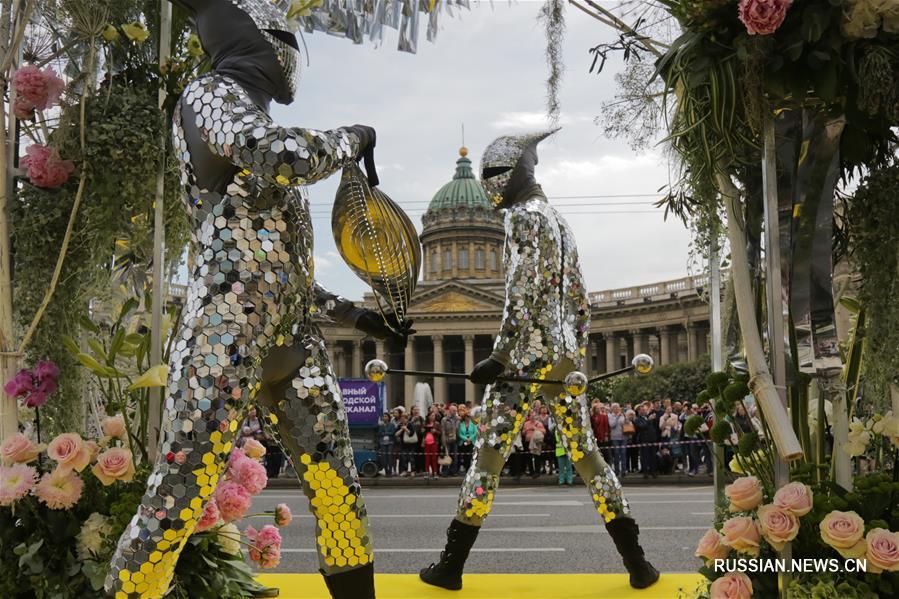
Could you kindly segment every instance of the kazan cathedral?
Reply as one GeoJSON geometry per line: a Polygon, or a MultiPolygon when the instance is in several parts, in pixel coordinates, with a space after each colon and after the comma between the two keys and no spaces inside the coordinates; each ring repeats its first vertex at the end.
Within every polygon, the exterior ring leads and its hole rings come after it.
{"type": "MultiPolygon", "coordinates": [[[[417,332],[405,348],[393,347],[392,343],[364,337],[361,332],[324,321],[321,328],[339,378],[362,378],[364,363],[377,356],[398,369],[432,371],[469,372],[476,362],[489,356],[502,316],[504,300],[503,244],[504,235],[502,214],[493,209],[474,173],[467,149],[462,147],[452,179],[437,191],[422,218],[420,237],[423,248],[422,273],[408,314],[417,332]]],[[[708,307],[701,295],[706,282],[697,276],[590,293],[592,315],[587,367],[592,374],[619,368],[639,353],[651,353],[658,365],[693,360],[706,353],[709,336],[708,307]]],[[[387,377],[386,408],[412,404],[415,385],[421,381],[430,384],[435,403],[478,401],[483,389],[467,381],[424,377],[387,377]]]]}

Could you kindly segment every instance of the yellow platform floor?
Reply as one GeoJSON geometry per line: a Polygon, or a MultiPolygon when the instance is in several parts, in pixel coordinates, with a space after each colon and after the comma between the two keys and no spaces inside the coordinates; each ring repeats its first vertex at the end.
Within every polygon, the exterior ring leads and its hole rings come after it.
{"type": "MultiPolygon", "coordinates": [[[[466,574],[462,591],[449,591],[429,586],[420,582],[416,574],[377,574],[376,579],[377,599],[677,599],[682,590],[689,598],[702,576],[698,574],[663,574],[661,580],[648,589],[636,590],[629,588],[626,574],[466,574]]],[[[329,595],[320,575],[308,574],[271,574],[258,576],[261,583],[280,588],[282,599],[328,599],[329,595]]]]}

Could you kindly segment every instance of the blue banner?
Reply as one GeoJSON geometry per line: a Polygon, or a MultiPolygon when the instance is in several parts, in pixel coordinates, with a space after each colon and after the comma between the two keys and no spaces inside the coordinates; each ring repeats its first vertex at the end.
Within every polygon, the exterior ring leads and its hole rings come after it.
{"type": "Polygon", "coordinates": [[[384,388],[383,383],[377,383],[364,379],[346,379],[340,378],[339,383],[348,423],[352,427],[377,427],[383,410],[383,400],[384,388]]]}

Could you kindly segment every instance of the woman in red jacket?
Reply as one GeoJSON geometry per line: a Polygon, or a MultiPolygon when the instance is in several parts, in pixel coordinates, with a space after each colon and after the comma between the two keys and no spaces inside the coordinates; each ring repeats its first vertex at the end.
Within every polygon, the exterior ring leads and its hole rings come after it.
{"type": "Polygon", "coordinates": [[[607,463],[612,463],[611,456],[611,450],[610,427],[607,413],[605,408],[600,401],[593,405],[591,416],[591,426],[598,445],[607,463]]]}

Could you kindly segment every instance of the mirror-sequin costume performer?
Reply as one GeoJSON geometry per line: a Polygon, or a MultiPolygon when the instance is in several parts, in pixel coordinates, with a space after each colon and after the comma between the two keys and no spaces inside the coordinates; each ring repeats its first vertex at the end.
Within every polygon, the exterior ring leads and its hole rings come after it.
{"type": "Polygon", "coordinates": [[[574,235],[563,217],[550,205],[533,175],[537,162],[536,145],[553,132],[500,137],[486,148],[481,163],[481,181],[494,206],[505,211],[506,300],[502,325],[491,356],[477,365],[470,375],[471,381],[486,385],[481,422],[487,426],[478,436],[471,466],[464,479],[456,515],[447,531],[447,543],[438,563],[421,570],[420,577],[426,583],[453,590],[461,589],[464,564],[493,502],[499,481],[499,476],[535,400],[542,399],[557,424],[559,436],[580,477],[585,481],[594,505],[622,557],[633,587],[644,588],[654,583],[660,575],[646,560],[638,541],[638,528],[631,516],[617,476],[601,457],[591,428],[586,396],[573,397],[559,387],[494,382],[502,374],[560,380],[572,371],[583,369],[590,318],[589,302],[582,277],[574,235]]]}
{"type": "Polygon", "coordinates": [[[213,71],[187,85],[174,114],[174,144],[180,163],[184,196],[193,226],[192,247],[195,259],[180,332],[175,340],[163,416],[159,455],[138,511],[119,540],[105,588],[117,597],[161,598],[167,591],[181,550],[194,529],[216,487],[249,404],[254,401],[269,420],[270,429],[292,461],[316,519],[316,536],[320,569],[334,598],[374,598],[372,548],[340,391],[320,333],[310,315],[317,310],[380,338],[390,335],[381,317],[324,290],[314,282],[312,229],[308,201],[300,186],[321,180],[352,161],[375,142],[373,129],[357,126],[325,131],[277,126],[267,114],[271,99],[288,105],[293,99],[299,50],[285,17],[289,3],[269,0],[185,0],[181,3],[193,12],[201,42],[212,59],[213,71]]]}

